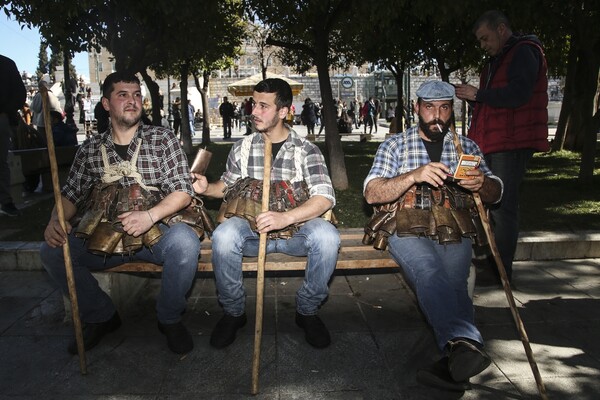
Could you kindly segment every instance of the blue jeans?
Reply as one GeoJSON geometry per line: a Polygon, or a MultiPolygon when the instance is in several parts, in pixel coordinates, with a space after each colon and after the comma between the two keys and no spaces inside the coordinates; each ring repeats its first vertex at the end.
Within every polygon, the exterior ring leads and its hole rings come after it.
{"type": "Polygon", "coordinates": [[[467,338],[483,344],[483,340],[480,333],[474,324],[474,312],[472,302],[468,295],[467,280],[469,273],[471,260],[472,246],[471,240],[463,238],[461,243],[442,245],[428,238],[410,237],[400,237],[393,235],[389,237],[388,248],[393,258],[402,268],[405,276],[415,293],[421,310],[434,332],[439,349],[443,351],[449,340],[457,338],[467,338]]]}
{"type": "MultiPolygon", "coordinates": [[[[186,294],[191,287],[196,273],[200,246],[200,242],[195,232],[187,224],[180,223],[173,226],[159,225],[163,234],[159,241],[153,246],[151,251],[146,247],[130,256],[115,255],[107,257],[92,254],[86,250],[84,240],[75,237],[73,231],[69,237],[72,264],[82,322],[95,323],[107,321],[117,310],[110,298],[100,287],[91,272],[100,271],[117,266],[129,261],[145,261],[162,265],[161,286],[156,305],[158,321],[164,324],[170,324],[179,322],[187,304],[186,294]]],[[[41,249],[42,264],[54,281],[58,282],[63,294],[68,295],[63,251],[63,247],[53,248],[44,243],[41,249]]]]}
{"type": "Polygon", "coordinates": [[[492,172],[502,180],[504,186],[502,199],[499,204],[490,206],[491,221],[497,246],[503,263],[510,280],[512,276],[512,264],[517,245],[519,230],[519,189],[527,168],[527,165],[533,154],[533,150],[529,149],[521,149],[512,151],[494,153],[486,155],[485,160],[492,172]]]}
{"type": "MultiPolygon", "coordinates": [[[[296,296],[296,308],[299,313],[305,315],[314,315],[328,295],[328,282],[335,269],[340,242],[339,234],[336,228],[330,223],[319,217],[306,222],[292,238],[288,239],[267,240],[267,253],[282,253],[295,256],[307,256],[307,264],[304,281],[296,296]]],[[[212,262],[215,275],[219,301],[227,314],[238,317],[244,313],[245,305],[245,294],[243,285],[242,266],[242,260],[243,256],[257,257],[259,246],[259,234],[251,229],[247,220],[237,217],[232,217],[219,225],[213,233],[212,242],[212,262]]]]}

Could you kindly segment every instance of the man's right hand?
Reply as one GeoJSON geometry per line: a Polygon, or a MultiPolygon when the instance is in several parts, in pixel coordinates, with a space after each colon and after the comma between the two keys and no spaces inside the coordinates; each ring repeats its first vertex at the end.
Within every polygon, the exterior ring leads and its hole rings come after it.
{"type": "Polygon", "coordinates": [[[48,245],[53,248],[62,246],[66,243],[68,235],[71,232],[72,228],[69,222],[67,220],[66,225],[67,233],[65,233],[60,224],[59,220],[56,218],[52,218],[49,222],[45,230],[44,235],[45,240],[48,245]]]}
{"type": "Polygon", "coordinates": [[[443,164],[439,162],[431,162],[412,171],[412,175],[415,183],[428,183],[435,187],[444,186],[444,181],[450,172],[450,170],[443,164]]]}
{"type": "Polygon", "coordinates": [[[190,173],[193,177],[193,188],[195,192],[199,194],[203,194],[208,188],[208,183],[207,178],[203,175],[202,175],[195,173],[190,173]]]}
{"type": "Polygon", "coordinates": [[[466,84],[459,84],[455,85],[455,93],[456,97],[462,100],[471,101],[475,101],[476,99],[477,94],[478,90],[475,86],[466,84]]]}

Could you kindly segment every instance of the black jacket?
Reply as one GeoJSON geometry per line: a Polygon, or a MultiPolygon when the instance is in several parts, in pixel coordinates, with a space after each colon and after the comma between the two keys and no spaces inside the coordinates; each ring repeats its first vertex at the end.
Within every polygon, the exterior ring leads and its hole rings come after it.
{"type": "Polygon", "coordinates": [[[23,81],[14,61],[4,56],[0,55],[0,89],[0,113],[7,113],[10,118],[12,123],[16,123],[17,111],[26,103],[26,90],[23,81]]]}

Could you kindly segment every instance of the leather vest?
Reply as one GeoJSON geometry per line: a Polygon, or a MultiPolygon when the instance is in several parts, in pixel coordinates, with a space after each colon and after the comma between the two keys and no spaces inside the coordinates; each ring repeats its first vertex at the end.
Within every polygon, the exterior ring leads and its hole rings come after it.
{"type": "MultiPolygon", "coordinates": [[[[247,177],[238,179],[231,187],[227,188],[224,194],[224,199],[216,221],[220,223],[234,216],[246,219],[250,224],[252,230],[257,230],[255,219],[262,211],[262,201],[263,181],[247,177]]],[[[269,201],[269,211],[284,212],[295,208],[307,201],[310,197],[307,185],[303,180],[300,185],[294,185],[289,181],[272,181],[270,186],[269,201]]],[[[288,226],[278,231],[273,231],[268,233],[269,239],[289,239],[298,231],[302,223],[288,226]]],[[[332,210],[330,210],[321,216],[332,223],[336,223],[332,210]]]]}
{"type": "Polygon", "coordinates": [[[407,236],[427,237],[442,244],[458,243],[465,237],[476,239],[479,245],[486,245],[486,237],[472,195],[463,189],[455,185],[446,185],[439,188],[434,188],[426,184],[412,185],[399,200],[391,204],[386,204],[376,207],[372,217],[365,227],[365,234],[363,238],[363,244],[371,245],[378,250],[386,250],[388,237],[394,234],[402,237],[407,236]]]}

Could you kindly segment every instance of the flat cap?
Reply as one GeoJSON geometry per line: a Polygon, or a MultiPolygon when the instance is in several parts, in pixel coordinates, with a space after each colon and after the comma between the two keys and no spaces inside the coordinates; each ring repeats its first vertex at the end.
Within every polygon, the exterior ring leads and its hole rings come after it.
{"type": "Polygon", "coordinates": [[[416,92],[417,97],[427,101],[453,100],[455,92],[454,86],[446,82],[440,81],[426,81],[420,86],[416,92]]]}

